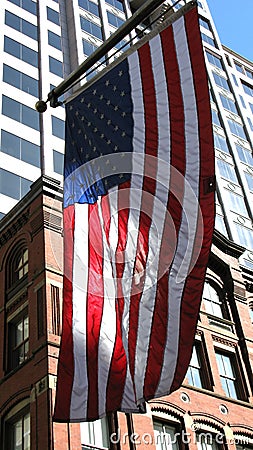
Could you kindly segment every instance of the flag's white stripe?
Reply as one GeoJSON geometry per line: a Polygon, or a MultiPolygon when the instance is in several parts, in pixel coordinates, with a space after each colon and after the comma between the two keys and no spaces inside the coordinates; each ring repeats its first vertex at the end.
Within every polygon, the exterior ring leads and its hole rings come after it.
{"type": "Polygon", "coordinates": [[[99,219],[101,225],[103,249],[103,266],[104,302],[100,330],[98,350],[98,413],[100,417],[106,415],[106,401],[107,383],[116,336],[116,319],[115,296],[115,279],[113,275],[110,255],[110,251],[105,233],[101,202],[101,196],[97,202],[99,219]]]}
{"type": "Polygon", "coordinates": [[[158,142],[157,157],[156,161],[150,161],[150,164],[157,164],[156,183],[156,188],[155,197],[149,198],[150,194],[144,193],[146,198],[144,204],[154,202],[153,206],[152,219],[149,234],[149,247],[145,277],[145,282],[139,310],[138,334],[137,339],[135,365],[135,375],[136,395],[139,402],[143,399],[144,393],[145,370],[147,366],[152,323],[155,305],[159,263],[160,249],[166,215],[166,210],[168,198],[168,192],[170,173],[170,167],[169,163],[170,155],[170,138],[169,105],[168,98],[166,94],[167,88],[163,57],[161,40],[159,35],[150,41],[150,48],[155,88],[157,108],[158,142]]]}
{"type": "Polygon", "coordinates": [[[198,122],[196,101],[187,38],[184,26],[184,19],[182,16],[173,26],[174,36],[179,66],[185,114],[186,161],[185,186],[185,190],[183,202],[183,213],[182,220],[179,232],[177,249],[170,274],[169,279],[169,316],[167,332],[167,339],[164,357],[164,361],[160,381],[155,396],[164,395],[169,391],[174,375],[177,361],[180,326],[180,311],[183,291],[191,260],[197,223],[198,211],[198,200],[199,164],[199,147],[198,122]]]}
{"type": "MultiPolygon", "coordinates": [[[[129,320],[129,315],[131,288],[133,277],[133,272],[136,254],[138,236],[142,191],[144,164],[145,142],[145,125],[143,99],[140,68],[138,51],[129,56],[128,60],[132,99],[133,105],[133,120],[134,124],[133,135],[133,143],[132,166],[131,185],[129,205],[130,205],[128,224],[128,230],[125,257],[125,265],[122,280],[122,284],[124,299],[124,309],[122,319],[122,323],[123,343],[128,361],[128,342],[129,320]]],[[[133,400],[133,387],[128,365],[126,382],[123,397],[122,407],[128,409],[133,400]]]]}
{"type": "Polygon", "coordinates": [[[73,333],[74,371],[74,376],[71,399],[70,412],[70,419],[76,420],[86,418],[87,410],[88,390],[88,386],[86,358],[86,307],[87,297],[88,275],[88,212],[88,204],[75,204],[74,246],[73,257],[73,274],[72,287],[73,293],[73,317],[72,321],[73,333]]]}

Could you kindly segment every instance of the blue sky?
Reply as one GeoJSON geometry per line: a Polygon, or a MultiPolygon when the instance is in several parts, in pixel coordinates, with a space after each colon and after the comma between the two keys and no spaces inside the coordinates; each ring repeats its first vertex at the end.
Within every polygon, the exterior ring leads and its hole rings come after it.
{"type": "Polygon", "coordinates": [[[207,0],[214,21],[221,41],[225,45],[253,62],[253,0],[207,0]]]}

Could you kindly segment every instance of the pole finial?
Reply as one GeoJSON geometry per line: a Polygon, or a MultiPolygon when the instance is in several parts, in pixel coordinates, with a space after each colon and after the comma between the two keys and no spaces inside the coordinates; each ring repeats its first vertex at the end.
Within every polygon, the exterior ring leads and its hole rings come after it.
{"type": "Polygon", "coordinates": [[[47,110],[47,105],[45,101],[41,100],[37,101],[35,105],[35,109],[38,111],[36,112],[43,113],[47,110]]]}

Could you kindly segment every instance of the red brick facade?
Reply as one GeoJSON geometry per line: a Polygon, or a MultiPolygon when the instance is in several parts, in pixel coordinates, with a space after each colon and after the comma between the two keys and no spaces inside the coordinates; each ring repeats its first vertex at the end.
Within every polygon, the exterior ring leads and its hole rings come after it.
{"type": "MultiPolygon", "coordinates": [[[[16,448],[25,448],[27,436],[30,432],[30,449],[35,450],[81,450],[80,424],[53,424],[52,417],[61,327],[62,275],[62,192],[56,181],[44,177],[33,184],[32,189],[0,223],[0,411],[1,425],[0,449],[11,450],[14,438],[19,443],[15,426],[18,422],[23,432],[23,446],[16,448]],[[16,272],[11,274],[15,261],[19,261],[16,272]],[[25,249],[29,249],[27,266],[25,249]],[[28,421],[30,419],[30,430],[26,433],[28,421]]],[[[215,233],[207,276],[210,286],[216,289],[222,302],[224,317],[218,317],[207,309],[208,302],[202,304],[196,336],[196,346],[199,366],[194,367],[192,373],[201,378],[201,388],[196,382],[186,382],[181,388],[169,396],[149,402],[146,414],[134,415],[119,414],[110,418],[108,446],[117,450],[156,449],[153,420],[157,423],[157,427],[171,427],[177,435],[177,444],[173,448],[197,448],[198,433],[208,433],[213,436],[218,436],[215,444],[232,450],[236,446],[252,447],[253,443],[253,328],[250,313],[253,303],[252,284],[249,273],[243,273],[238,261],[243,249],[215,233]],[[233,367],[233,381],[227,374],[222,374],[219,364],[224,364],[225,370],[230,360],[233,367]],[[235,390],[231,398],[224,390],[224,382],[231,394],[235,390]],[[120,445],[117,439],[120,434],[120,445]]],[[[83,437],[82,445],[91,443],[83,437]]]]}

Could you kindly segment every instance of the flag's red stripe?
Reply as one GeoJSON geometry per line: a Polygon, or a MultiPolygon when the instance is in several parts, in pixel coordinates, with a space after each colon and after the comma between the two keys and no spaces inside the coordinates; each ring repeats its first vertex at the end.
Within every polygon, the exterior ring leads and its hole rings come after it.
{"type": "Polygon", "coordinates": [[[128,224],[130,204],[130,181],[124,183],[118,187],[118,240],[115,258],[116,260],[117,287],[118,290],[117,297],[119,308],[120,319],[121,321],[124,307],[124,300],[122,288],[122,277],[124,272],[125,264],[125,253],[127,242],[128,224]]]}
{"type": "Polygon", "coordinates": [[[203,50],[198,28],[198,20],[197,9],[195,8],[185,16],[186,27],[189,49],[191,57],[198,113],[199,125],[200,147],[200,168],[199,191],[199,201],[204,222],[204,227],[203,242],[200,242],[199,237],[201,233],[196,232],[195,246],[196,252],[201,246],[201,251],[198,259],[186,282],[181,309],[180,336],[177,365],[171,391],[175,390],[181,385],[191,358],[192,346],[194,341],[206,270],[212,238],[214,223],[214,193],[204,194],[204,179],[214,174],[214,161],[213,140],[208,87],[205,64],[202,56],[203,50]]]}
{"type": "Polygon", "coordinates": [[[169,188],[170,192],[168,200],[167,209],[168,214],[166,218],[162,240],[159,261],[158,283],[155,308],[153,317],[147,369],[145,380],[145,398],[152,398],[155,393],[160,377],[167,335],[167,326],[169,310],[168,297],[168,280],[169,270],[177,243],[175,241],[178,235],[182,213],[182,201],[184,190],[182,182],[185,171],[185,154],[184,109],[180,81],[179,71],[172,27],[170,27],[161,33],[161,39],[163,51],[163,55],[167,84],[170,116],[171,142],[167,146],[171,145],[171,167],[177,169],[183,176],[179,178],[175,176],[175,171],[171,171],[169,188]]]}
{"type": "MultiPolygon", "coordinates": [[[[149,45],[147,44],[142,47],[138,50],[143,91],[143,98],[145,117],[145,154],[155,156],[157,155],[158,130],[157,125],[156,96],[152,68],[152,64],[149,45]]],[[[149,232],[152,219],[153,201],[146,197],[146,192],[150,193],[154,198],[155,192],[157,163],[154,157],[154,164],[150,164],[150,159],[144,163],[144,168],[143,187],[139,225],[138,240],[134,272],[140,273],[145,271],[148,253],[149,236],[149,232]]],[[[130,305],[130,317],[129,321],[130,325],[128,340],[130,371],[133,378],[135,370],[135,359],[139,317],[139,306],[142,290],[145,280],[145,272],[136,286],[135,283],[135,278],[133,278],[130,305]]]]}
{"type": "Polygon", "coordinates": [[[69,206],[63,210],[64,232],[64,266],[63,289],[64,293],[63,312],[63,323],[60,354],[58,365],[58,375],[56,401],[54,415],[54,420],[61,421],[69,421],[70,417],[70,411],[71,397],[74,373],[73,339],[72,330],[72,288],[73,266],[73,248],[74,238],[73,236],[75,224],[75,211],[74,206],[69,206]]]}
{"type": "Polygon", "coordinates": [[[87,303],[87,364],[88,386],[88,394],[87,417],[94,419],[98,417],[98,352],[100,329],[104,303],[103,261],[103,243],[101,225],[98,210],[98,206],[97,203],[93,205],[89,205],[89,269],[87,303]]]}
{"type": "MultiPolygon", "coordinates": [[[[126,373],[127,363],[126,356],[122,341],[121,320],[124,304],[121,282],[124,268],[124,253],[126,245],[128,216],[129,214],[129,191],[130,183],[128,182],[119,186],[118,191],[118,242],[115,257],[116,261],[117,293],[117,298],[115,299],[116,317],[116,336],[113,354],[108,378],[106,399],[107,411],[113,411],[120,408],[124,390],[124,381],[126,377],[126,373]]],[[[103,214],[108,215],[107,209],[110,205],[106,205],[106,196],[102,201],[103,214]]],[[[109,240],[109,235],[107,232],[108,242],[109,240]]]]}
{"type": "Polygon", "coordinates": [[[101,207],[103,218],[103,226],[105,234],[106,239],[109,246],[110,246],[109,236],[110,232],[111,218],[110,207],[109,203],[109,199],[107,195],[104,195],[101,199],[101,207]]]}

